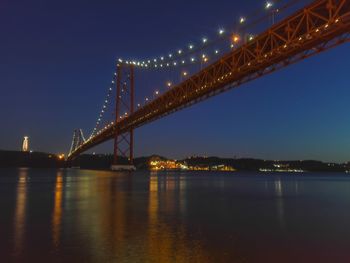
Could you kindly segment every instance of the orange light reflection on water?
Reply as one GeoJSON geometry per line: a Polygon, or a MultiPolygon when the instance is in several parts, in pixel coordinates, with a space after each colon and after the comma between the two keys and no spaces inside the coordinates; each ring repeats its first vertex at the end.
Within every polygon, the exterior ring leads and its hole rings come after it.
{"type": "Polygon", "coordinates": [[[149,220],[148,225],[147,240],[148,251],[147,255],[150,262],[154,260],[165,263],[170,262],[209,262],[202,243],[197,240],[192,240],[186,231],[184,224],[169,224],[169,222],[164,221],[162,217],[162,212],[174,212],[174,210],[183,210],[181,202],[181,188],[185,186],[181,183],[181,179],[177,177],[166,176],[162,177],[152,172],[149,182],[149,197],[148,216],[149,220]]]}
{"type": "Polygon", "coordinates": [[[62,199],[63,183],[63,179],[62,172],[58,171],[55,184],[55,190],[54,205],[54,209],[52,217],[52,235],[53,243],[54,247],[58,248],[60,243],[60,233],[61,229],[62,213],[62,199]]]}
{"type": "Polygon", "coordinates": [[[17,186],[16,203],[14,222],[14,247],[15,255],[20,255],[23,249],[24,236],[25,228],[26,207],[27,201],[27,188],[28,172],[28,168],[21,168],[19,174],[17,186]]]}

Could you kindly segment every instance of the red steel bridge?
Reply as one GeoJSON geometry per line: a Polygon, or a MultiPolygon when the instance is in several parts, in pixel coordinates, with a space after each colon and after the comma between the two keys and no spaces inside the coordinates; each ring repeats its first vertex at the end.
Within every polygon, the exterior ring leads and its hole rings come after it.
{"type": "MultiPolygon", "coordinates": [[[[172,87],[166,92],[149,101],[143,106],[135,105],[134,85],[135,63],[119,60],[116,71],[114,84],[116,88],[115,107],[115,119],[88,139],[81,139],[82,133],[76,131],[73,141],[72,147],[67,160],[72,160],[82,153],[108,140],[114,139],[114,160],[116,165],[120,156],[127,157],[131,165],[133,160],[133,150],[134,146],[133,137],[134,130],[139,127],[211,97],[273,72],[277,70],[344,43],[349,42],[350,36],[350,0],[316,0],[275,23],[262,33],[250,38],[239,45],[200,70],[172,87]],[[126,107],[129,111],[121,117],[121,107],[126,107]],[[123,151],[120,146],[123,142],[128,146],[123,151]],[[122,99],[122,92],[127,94],[127,99],[122,99]]],[[[240,18],[243,23],[244,18],[240,18]]]]}

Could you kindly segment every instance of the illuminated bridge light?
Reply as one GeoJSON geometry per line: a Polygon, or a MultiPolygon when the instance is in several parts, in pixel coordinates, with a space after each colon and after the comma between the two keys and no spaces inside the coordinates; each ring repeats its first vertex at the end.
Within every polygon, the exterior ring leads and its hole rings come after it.
{"type": "Polygon", "coordinates": [[[237,35],[233,35],[232,39],[234,43],[238,43],[240,40],[240,36],[236,34],[237,35]]]}
{"type": "Polygon", "coordinates": [[[273,3],[269,1],[267,3],[266,1],[265,8],[267,9],[271,8],[273,5],[273,3]]]}

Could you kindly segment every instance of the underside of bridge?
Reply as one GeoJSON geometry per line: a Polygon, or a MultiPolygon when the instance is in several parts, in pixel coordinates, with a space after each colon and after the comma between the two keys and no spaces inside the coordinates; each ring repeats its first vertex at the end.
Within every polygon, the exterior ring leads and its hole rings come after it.
{"type": "MultiPolygon", "coordinates": [[[[331,48],[349,41],[350,23],[350,0],[317,0],[271,27],[253,39],[248,41],[197,73],[174,87],[162,95],[135,111],[133,103],[133,68],[123,63],[118,63],[117,86],[117,92],[122,86],[122,71],[129,70],[128,77],[129,82],[125,88],[129,88],[129,103],[130,107],[128,117],[121,119],[116,118],[115,122],[91,137],[69,154],[68,159],[73,159],[82,153],[110,139],[115,139],[115,156],[117,161],[119,143],[121,138],[129,141],[129,158],[132,163],[133,137],[133,130],[141,126],[228,90],[239,86],[249,81],[253,80],[331,48]],[[125,137],[129,133],[129,137],[125,137]]],[[[122,103],[117,93],[117,105],[122,103]]]]}

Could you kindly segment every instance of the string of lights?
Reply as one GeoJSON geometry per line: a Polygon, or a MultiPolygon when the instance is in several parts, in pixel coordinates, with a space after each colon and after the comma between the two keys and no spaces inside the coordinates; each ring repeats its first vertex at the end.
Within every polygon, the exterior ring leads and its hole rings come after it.
{"type": "MultiPolygon", "coordinates": [[[[236,30],[233,32],[226,31],[222,26],[218,30],[216,36],[211,38],[203,37],[199,43],[192,42],[185,47],[174,52],[170,52],[167,56],[158,56],[152,59],[140,60],[125,60],[121,58],[117,59],[117,64],[133,65],[140,69],[181,69],[180,74],[180,80],[182,81],[191,75],[189,67],[199,64],[202,66],[212,58],[218,57],[224,52],[230,49],[239,47],[239,45],[254,39],[254,34],[246,33],[253,27],[264,20],[269,19],[273,15],[286,10],[302,0],[292,0],[282,6],[277,5],[285,0],[265,1],[264,7],[265,13],[261,16],[261,9],[246,16],[242,16],[238,18],[237,23],[236,30]],[[225,40],[230,42],[225,44],[225,40]],[[257,19],[250,20],[253,17],[257,19]]],[[[102,121],[113,92],[113,87],[115,86],[116,74],[115,72],[109,89],[107,95],[97,119],[96,124],[89,138],[89,140],[115,123],[111,120],[103,127],[101,127],[102,121]]],[[[161,89],[155,89],[152,95],[144,97],[143,101],[136,104],[138,109],[152,101],[152,99],[161,95],[161,89]]],[[[168,80],[163,87],[166,91],[174,87],[173,82],[168,80]]],[[[117,118],[122,119],[128,116],[126,112],[117,118]]]]}
{"type": "Polygon", "coordinates": [[[110,85],[108,88],[107,94],[105,98],[100,112],[99,113],[94,129],[93,128],[91,135],[89,136],[89,140],[90,139],[96,135],[98,133],[100,125],[102,124],[102,121],[104,116],[107,111],[107,108],[111,100],[112,95],[113,93],[113,89],[115,82],[116,77],[116,73],[115,72],[110,85]]]}
{"type": "MultiPolygon", "coordinates": [[[[294,5],[302,0],[293,0],[282,6],[275,9],[271,10],[272,13],[280,13],[285,10],[286,10],[294,5]]],[[[205,53],[201,52],[200,57],[198,58],[191,56],[191,62],[195,63],[196,62],[205,63],[209,61],[209,56],[205,53]]],[[[233,34],[230,38],[232,41],[232,43],[238,44],[241,40],[241,36],[237,34],[233,34]]],[[[190,75],[188,70],[185,69],[180,72],[180,79],[182,80],[186,79],[186,77],[190,75]]],[[[283,1],[281,0],[279,1],[273,1],[275,2],[268,1],[265,5],[265,9],[271,9],[271,7],[276,5],[276,3],[283,1]]],[[[250,24],[245,24],[246,20],[246,17],[240,17],[239,21],[241,25],[244,25],[244,29],[250,28],[250,24]]],[[[174,86],[171,81],[166,81],[166,87],[165,91],[174,86]]],[[[159,89],[155,89],[153,93],[154,98],[162,94],[159,89]]],[[[260,21],[260,23],[262,19],[266,19],[271,15],[266,15],[260,18],[259,18],[251,23],[252,24],[258,23],[255,21],[260,21]]],[[[247,41],[250,41],[254,39],[254,35],[248,33],[247,41]]],[[[144,105],[150,102],[149,96],[144,97],[144,105]]],[[[217,49],[215,49],[214,54],[219,55],[220,51],[217,49]]],[[[179,63],[179,66],[186,67],[186,63],[179,63]]],[[[142,103],[138,103],[137,106],[138,108],[142,107],[142,103]]],[[[224,34],[224,29],[221,29],[221,33],[219,30],[219,34],[224,34]]],[[[207,43],[207,39],[202,41],[207,43]]],[[[231,44],[231,49],[235,46],[231,44]]],[[[191,53],[188,54],[192,55],[191,53]]]]}
{"type": "MultiPolygon", "coordinates": [[[[168,52],[168,55],[157,56],[151,59],[137,60],[127,60],[120,58],[116,61],[119,63],[132,64],[137,67],[147,69],[166,69],[170,67],[174,67],[197,63],[201,63],[201,57],[202,59],[204,54],[204,60],[209,60],[209,55],[216,56],[222,53],[219,48],[214,48],[213,50],[203,53],[202,51],[211,47],[220,42],[226,41],[230,42],[226,46],[232,49],[240,43],[243,38],[238,32],[242,31],[246,31],[254,26],[257,20],[267,19],[271,14],[275,14],[282,11],[286,7],[278,7],[278,4],[284,0],[277,0],[273,1],[266,1],[263,8],[265,11],[262,18],[251,20],[248,18],[257,18],[261,13],[261,8],[253,12],[246,16],[242,16],[237,19],[236,33],[225,30],[225,28],[221,27],[217,30],[217,36],[210,38],[206,37],[202,37],[200,42],[196,41],[192,42],[184,47],[172,52],[168,52]],[[268,10],[268,14],[266,14],[266,10],[268,10]],[[275,5],[277,7],[272,9],[275,5]]],[[[249,41],[254,38],[254,34],[246,34],[247,36],[245,40],[249,41]]],[[[296,0],[293,2],[297,2],[301,0],[296,0]]]]}

